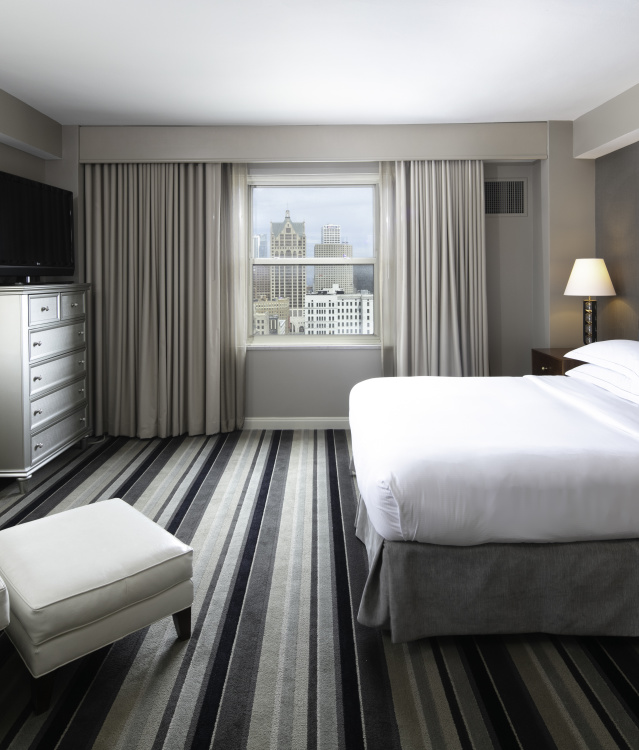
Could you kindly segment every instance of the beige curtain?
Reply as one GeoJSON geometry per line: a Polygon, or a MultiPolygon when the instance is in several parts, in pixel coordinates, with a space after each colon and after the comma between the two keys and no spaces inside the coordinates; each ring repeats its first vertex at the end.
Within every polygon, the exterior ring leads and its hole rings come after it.
{"type": "Polygon", "coordinates": [[[100,164],[84,166],[87,279],[92,285],[92,373],[95,433],[144,437],[207,434],[233,430],[243,423],[243,347],[237,348],[233,299],[236,270],[231,256],[234,238],[230,168],[215,164],[100,164]]]}
{"type": "Polygon", "coordinates": [[[383,357],[385,375],[409,376],[413,375],[488,376],[483,167],[482,161],[409,161],[383,164],[381,204],[383,357]]]}

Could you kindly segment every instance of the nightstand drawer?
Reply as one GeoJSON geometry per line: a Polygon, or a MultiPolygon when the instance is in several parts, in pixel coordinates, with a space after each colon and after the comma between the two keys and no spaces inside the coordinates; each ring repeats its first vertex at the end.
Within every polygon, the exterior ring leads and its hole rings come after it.
{"type": "Polygon", "coordinates": [[[564,375],[567,371],[584,363],[576,360],[565,358],[565,354],[572,350],[569,348],[544,348],[532,349],[532,375],[564,375]]]}

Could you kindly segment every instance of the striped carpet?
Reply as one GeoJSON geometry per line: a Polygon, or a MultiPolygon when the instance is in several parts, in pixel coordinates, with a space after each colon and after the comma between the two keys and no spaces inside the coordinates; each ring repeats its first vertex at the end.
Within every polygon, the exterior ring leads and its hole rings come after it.
{"type": "Polygon", "coordinates": [[[240,432],[222,436],[150,440],[108,439],[81,452],[74,449],[36,474],[30,491],[21,498],[14,483],[0,491],[0,528],[110,497],[121,497],[195,548],[193,635],[189,642],[176,642],[171,617],[60,670],[50,711],[36,718],[29,712],[27,673],[5,635],[0,635],[0,748],[178,750],[182,748],[330,749],[450,749],[639,748],[639,656],[636,639],[561,639],[547,636],[436,638],[399,646],[356,622],[357,607],[366,574],[365,549],[354,537],[355,492],[349,469],[349,432],[330,431],[240,432]]]}

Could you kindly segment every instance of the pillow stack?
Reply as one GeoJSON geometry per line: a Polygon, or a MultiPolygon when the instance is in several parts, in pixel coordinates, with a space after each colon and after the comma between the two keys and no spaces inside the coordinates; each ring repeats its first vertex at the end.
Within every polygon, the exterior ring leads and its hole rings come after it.
{"type": "Polygon", "coordinates": [[[586,363],[568,371],[565,375],[592,383],[616,395],[633,402],[639,404],[639,341],[627,340],[623,339],[595,342],[568,352],[565,357],[575,359],[586,363]]]}

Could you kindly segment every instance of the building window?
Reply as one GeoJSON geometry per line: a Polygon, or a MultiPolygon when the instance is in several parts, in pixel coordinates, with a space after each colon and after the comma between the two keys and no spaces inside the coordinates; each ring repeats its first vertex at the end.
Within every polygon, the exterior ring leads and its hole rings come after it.
{"type": "Polygon", "coordinates": [[[298,177],[289,184],[279,174],[272,184],[262,171],[258,179],[249,178],[251,206],[251,307],[249,335],[255,338],[270,335],[289,336],[289,342],[304,341],[315,335],[362,337],[362,341],[376,335],[376,268],[377,264],[376,229],[378,172],[354,179],[343,173],[337,178],[315,180],[312,176],[298,177]],[[350,319],[347,330],[332,313],[335,307],[348,310],[350,319]]]}

